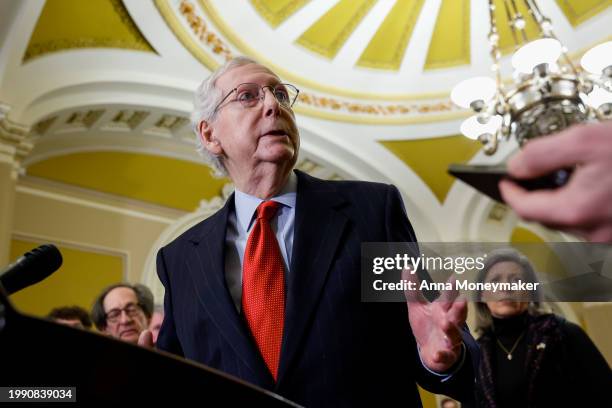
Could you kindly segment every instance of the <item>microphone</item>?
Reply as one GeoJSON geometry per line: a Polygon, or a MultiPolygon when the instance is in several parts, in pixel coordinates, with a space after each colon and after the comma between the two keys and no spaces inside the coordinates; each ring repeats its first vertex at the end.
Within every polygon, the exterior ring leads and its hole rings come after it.
{"type": "Polygon", "coordinates": [[[62,256],[58,249],[52,244],[44,244],[26,253],[16,261],[5,268],[0,274],[0,284],[9,295],[44,280],[60,267],[62,263],[62,256]]]}

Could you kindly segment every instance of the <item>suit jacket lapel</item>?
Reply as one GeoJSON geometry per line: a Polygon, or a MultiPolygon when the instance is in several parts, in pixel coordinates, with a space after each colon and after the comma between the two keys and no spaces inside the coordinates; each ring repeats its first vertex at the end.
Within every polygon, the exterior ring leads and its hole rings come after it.
{"type": "Polygon", "coordinates": [[[235,307],[226,284],[225,273],[225,239],[228,216],[233,207],[234,197],[232,194],[223,208],[202,225],[202,231],[190,240],[193,245],[193,249],[187,253],[186,267],[192,277],[201,305],[214,322],[222,336],[226,339],[228,348],[232,349],[242,360],[261,380],[258,385],[270,388],[273,384],[273,380],[247,328],[235,307]]]}
{"type": "Polygon", "coordinates": [[[288,276],[286,310],[282,348],[277,386],[281,385],[283,379],[298,349],[311,316],[317,304],[332,262],[348,219],[337,209],[346,202],[331,185],[312,178],[296,170],[298,177],[298,189],[295,218],[294,244],[292,253],[291,270],[288,276]]]}

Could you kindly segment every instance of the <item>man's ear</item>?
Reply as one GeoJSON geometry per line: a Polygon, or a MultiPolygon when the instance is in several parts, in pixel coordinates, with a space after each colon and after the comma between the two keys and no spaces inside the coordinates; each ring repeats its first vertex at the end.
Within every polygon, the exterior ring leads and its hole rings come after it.
{"type": "Polygon", "coordinates": [[[219,140],[213,135],[213,129],[209,122],[204,120],[200,122],[198,128],[199,132],[199,136],[203,146],[211,153],[216,156],[222,155],[223,150],[219,140]]]}

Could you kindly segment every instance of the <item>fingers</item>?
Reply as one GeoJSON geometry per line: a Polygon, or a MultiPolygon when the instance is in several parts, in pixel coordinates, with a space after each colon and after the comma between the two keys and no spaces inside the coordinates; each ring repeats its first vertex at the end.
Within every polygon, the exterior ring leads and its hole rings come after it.
{"type": "Polygon", "coordinates": [[[419,352],[423,361],[427,367],[436,372],[444,372],[451,368],[457,361],[460,356],[463,342],[462,338],[455,327],[455,332],[459,335],[450,337],[439,333],[442,337],[429,342],[425,347],[420,349],[419,352]]]}
{"type": "Polygon", "coordinates": [[[445,318],[440,326],[442,339],[442,344],[448,349],[453,349],[460,345],[462,341],[461,331],[458,325],[454,322],[447,318],[445,318]]]}
{"type": "Polygon", "coordinates": [[[558,204],[565,201],[566,188],[555,190],[542,190],[529,192],[516,184],[508,180],[501,180],[499,184],[500,192],[504,200],[518,215],[527,220],[536,220],[542,223],[547,224],[563,225],[566,217],[566,207],[558,204]]]}
{"type": "Polygon", "coordinates": [[[556,135],[549,137],[541,137],[530,141],[513,157],[508,161],[507,166],[510,175],[517,178],[532,178],[548,174],[555,170],[568,167],[572,167],[577,164],[585,161],[590,153],[588,149],[586,149],[587,145],[585,138],[591,138],[590,134],[594,131],[592,126],[586,126],[585,125],[572,127],[556,135]]]}
{"type": "Polygon", "coordinates": [[[458,300],[452,303],[452,307],[448,310],[447,315],[448,320],[454,324],[458,328],[462,327],[466,321],[468,308],[466,300],[458,300]]]}
{"type": "Polygon", "coordinates": [[[612,243],[612,224],[606,224],[590,230],[580,230],[574,231],[575,234],[583,236],[592,242],[601,243],[612,243]]]}
{"type": "Polygon", "coordinates": [[[460,350],[442,350],[435,353],[433,360],[434,363],[450,367],[455,364],[458,358],[458,352],[460,350]]]}
{"type": "Polygon", "coordinates": [[[429,320],[432,324],[428,340],[424,345],[425,347],[421,349],[421,356],[428,362],[427,366],[431,369],[438,372],[444,372],[455,364],[460,354],[463,341],[460,328],[464,323],[467,310],[466,301],[454,302],[448,311],[444,310],[443,305],[439,302],[434,302],[428,306],[431,312],[429,320]]]}
{"type": "Polygon", "coordinates": [[[435,302],[432,305],[432,317],[440,330],[436,332],[442,337],[442,344],[444,344],[446,348],[451,349],[462,343],[461,328],[465,322],[467,314],[467,303],[464,301],[447,302],[451,306],[447,309],[445,303],[441,302],[435,302]]]}
{"type": "Polygon", "coordinates": [[[499,188],[503,199],[519,216],[528,221],[536,221],[550,228],[559,229],[585,236],[589,236],[593,229],[597,227],[601,217],[598,204],[601,200],[593,198],[593,191],[584,187],[583,179],[578,179],[563,187],[555,190],[546,190],[528,191],[508,180],[499,181],[499,188]]]}
{"type": "Polygon", "coordinates": [[[140,333],[138,341],[138,345],[143,346],[141,347],[153,348],[154,344],[153,343],[153,336],[151,331],[147,329],[140,333]]]}
{"type": "Polygon", "coordinates": [[[440,302],[441,307],[446,311],[450,309],[455,302],[459,294],[459,292],[456,287],[456,274],[452,273],[446,282],[446,286],[452,288],[441,291],[439,298],[436,301],[440,302]]]}

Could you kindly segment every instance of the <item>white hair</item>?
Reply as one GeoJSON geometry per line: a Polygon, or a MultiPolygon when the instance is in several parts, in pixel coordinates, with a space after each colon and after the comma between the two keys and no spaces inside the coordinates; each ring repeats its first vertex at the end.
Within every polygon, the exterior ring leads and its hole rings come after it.
{"type": "Polygon", "coordinates": [[[203,158],[206,163],[211,167],[215,176],[220,177],[227,176],[227,171],[220,157],[209,152],[202,143],[199,128],[202,121],[211,122],[216,116],[215,108],[222,98],[222,91],[216,87],[216,81],[224,74],[232,69],[251,64],[260,64],[249,57],[239,56],[228,61],[218,68],[206,79],[199,85],[195,92],[194,101],[194,108],[191,117],[191,121],[194,132],[196,136],[197,150],[203,158]]]}

